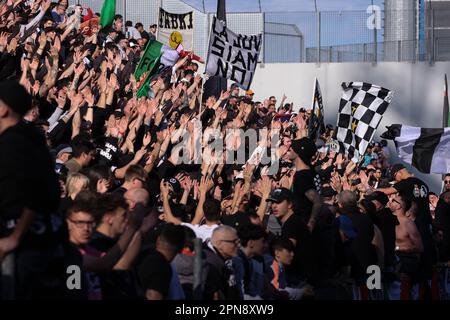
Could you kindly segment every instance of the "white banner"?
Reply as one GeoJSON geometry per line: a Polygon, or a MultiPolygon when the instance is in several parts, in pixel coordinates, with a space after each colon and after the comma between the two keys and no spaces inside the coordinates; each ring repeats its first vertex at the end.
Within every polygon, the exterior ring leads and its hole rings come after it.
{"type": "Polygon", "coordinates": [[[224,23],[214,17],[210,37],[207,64],[205,73],[212,76],[218,76],[229,79],[236,82],[242,89],[247,90],[249,89],[253,78],[261,47],[262,42],[262,38],[261,34],[248,36],[235,33],[227,28],[224,23]]]}
{"type": "Polygon", "coordinates": [[[157,40],[164,44],[168,45],[175,49],[176,49],[180,43],[186,51],[193,51],[193,36],[194,32],[193,15],[193,11],[183,14],[176,14],[170,13],[161,8],[160,8],[158,29],[157,36],[157,40]]]}

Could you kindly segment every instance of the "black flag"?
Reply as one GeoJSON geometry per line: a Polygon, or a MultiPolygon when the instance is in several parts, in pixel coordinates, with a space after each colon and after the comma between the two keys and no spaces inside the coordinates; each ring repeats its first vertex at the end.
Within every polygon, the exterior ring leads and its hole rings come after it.
{"type": "MultiPolygon", "coordinates": [[[[206,101],[207,97],[214,96],[219,99],[221,92],[227,90],[227,79],[217,76],[211,76],[205,83],[203,87],[204,92],[203,95],[203,101],[206,101]]],[[[217,5],[217,11],[216,15],[217,19],[226,22],[226,7],[225,0],[218,0],[217,5]]]]}

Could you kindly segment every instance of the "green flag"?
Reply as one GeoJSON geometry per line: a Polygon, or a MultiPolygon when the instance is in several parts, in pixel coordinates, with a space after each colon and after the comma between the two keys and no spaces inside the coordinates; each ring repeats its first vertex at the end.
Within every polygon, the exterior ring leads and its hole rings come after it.
{"type": "Polygon", "coordinates": [[[153,63],[161,57],[163,44],[157,41],[153,40],[148,43],[144,52],[134,73],[135,79],[138,81],[140,81],[141,76],[148,72],[153,66],[153,63]]]}
{"type": "Polygon", "coordinates": [[[163,45],[157,41],[150,41],[147,46],[143,55],[134,73],[135,79],[140,82],[140,86],[137,93],[137,97],[147,96],[150,89],[150,81],[153,75],[157,72],[161,57],[163,53],[162,50],[163,45]],[[144,79],[140,78],[144,75],[144,79]]]}
{"type": "Polygon", "coordinates": [[[108,27],[112,25],[114,19],[116,8],[116,0],[104,0],[104,1],[101,12],[100,19],[100,25],[102,29],[106,27],[108,27]]]}

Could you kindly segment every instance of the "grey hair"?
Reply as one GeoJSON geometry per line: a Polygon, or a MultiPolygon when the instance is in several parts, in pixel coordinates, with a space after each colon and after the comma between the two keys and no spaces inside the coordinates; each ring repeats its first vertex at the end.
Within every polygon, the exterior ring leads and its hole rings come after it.
{"type": "Polygon", "coordinates": [[[218,240],[221,240],[219,239],[218,239],[221,234],[228,232],[232,233],[236,235],[237,235],[237,233],[236,229],[227,225],[220,225],[219,227],[215,228],[211,236],[211,243],[214,245],[216,245],[218,240]]]}
{"type": "Polygon", "coordinates": [[[356,207],[357,205],[358,198],[355,192],[347,190],[343,190],[345,191],[340,192],[337,197],[338,202],[345,208],[356,207]]]}

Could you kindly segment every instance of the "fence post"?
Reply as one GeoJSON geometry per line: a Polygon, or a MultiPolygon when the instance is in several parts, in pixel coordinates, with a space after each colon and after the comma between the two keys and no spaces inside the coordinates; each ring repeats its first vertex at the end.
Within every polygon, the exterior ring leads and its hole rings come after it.
{"type": "Polygon", "coordinates": [[[317,24],[317,62],[319,65],[321,61],[320,53],[321,41],[321,12],[319,11],[316,12],[317,24]]]}
{"type": "Polygon", "coordinates": [[[367,60],[367,45],[365,42],[363,45],[363,62],[366,62],[367,60]]]}
{"type": "Polygon", "coordinates": [[[328,62],[332,62],[332,48],[334,47],[330,46],[329,49],[329,53],[328,62]]]}
{"type": "Polygon", "coordinates": [[[124,25],[125,27],[125,23],[127,20],[127,14],[126,5],[127,1],[125,0],[123,0],[123,15],[124,25]]]}
{"type": "Polygon", "coordinates": [[[398,62],[400,62],[402,57],[401,54],[402,56],[401,47],[401,40],[398,40],[397,43],[397,48],[398,58],[398,62]]]}
{"type": "Polygon", "coordinates": [[[196,300],[201,300],[203,296],[202,287],[201,288],[202,282],[202,240],[199,238],[195,238],[194,241],[194,250],[195,254],[194,259],[193,282],[193,299],[196,300]]]}
{"type": "Polygon", "coordinates": [[[375,25],[374,32],[374,60],[374,64],[376,64],[378,59],[377,54],[378,52],[377,48],[378,50],[377,35],[377,29],[375,25]]]}
{"type": "Polygon", "coordinates": [[[433,63],[435,60],[435,12],[434,8],[432,8],[431,13],[431,17],[432,33],[430,41],[430,52],[431,50],[430,59],[430,63],[433,63]]]}

